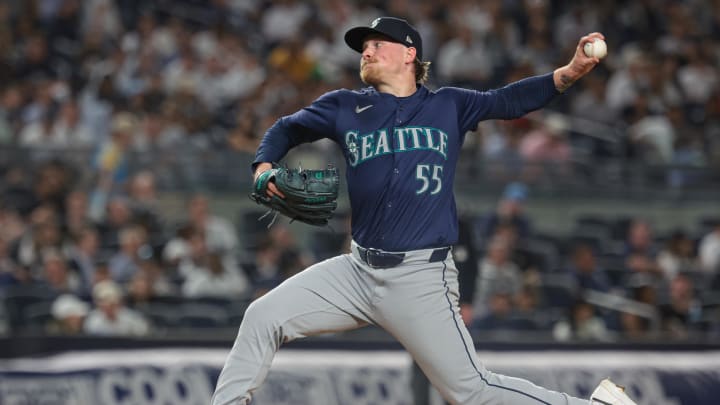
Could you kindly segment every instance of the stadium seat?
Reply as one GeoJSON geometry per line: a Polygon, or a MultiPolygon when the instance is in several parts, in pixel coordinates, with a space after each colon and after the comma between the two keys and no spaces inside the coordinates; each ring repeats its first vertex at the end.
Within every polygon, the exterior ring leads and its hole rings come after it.
{"type": "Polygon", "coordinates": [[[208,304],[202,304],[189,302],[179,308],[178,318],[178,326],[192,328],[218,328],[230,326],[228,320],[228,312],[220,306],[208,304]]]}
{"type": "Polygon", "coordinates": [[[630,275],[629,271],[624,268],[605,268],[604,270],[610,282],[613,287],[624,287],[626,279],[630,275]]]}
{"type": "Polygon", "coordinates": [[[623,216],[619,216],[612,221],[612,231],[611,236],[613,240],[620,241],[624,241],[627,236],[628,230],[633,220],[633,217],[623,216]]]}
{"type": "Polygon", "coordinates": [[[160,329],[177,327],[179,324],[179,316],[176,306],[162,303],[151,303],[138,309],[151,323],[156,328],[160,329]]]}
{"type": "Polygon", "coordinates": [[[606,218],[599,215],[587,214],[579,216],[575,219],[575,228],[590,227],[601,227],[611,231],[612,227],[612,221],[606,218]]]}
{"type": "Polygon", "coordinates": [[[586,244],[591,246],[596,253],[605,252],[612,239],[612,232],[610,227],[605,224],[585,224],[581,225],[577,225],[570,233],[568,242],[573,246],[580,244],[586,244]]]}
{"type": "Polygon", "coordinates": [[[32,285],[30,286],[16,286],[6,289],[4,295],[4,303],[11,328],[15,328],[22,327],[24,322],[24,310],[32,305],[40,303],[50,305],[57,295],[47,287],[32,285]]]}
{"type": "Polygon", "coordinates": [[[20,329],[25,332],[38,333],[44,333],[48,325],[54,318],[51,310],[53,301],[46,300],[48,301],[42,301],[31,304],[23,308],[23,323],[20,329]]]}
{"type": "Polygon", "coordinates": [[[544,238],[538,238],[532,236],[518,243],[514,250],[513,258],[520,267],[524,269],[535,267],[540,271],[546,272],[555,269],[560,263],[560,253],[555,241],[544,238]]]}
{"type": "Polygon", "coordinates": [[[577,284],[573,275],[565,273],[546,273],[542,274],[540,288],[542,296],[542,306],[545,308],[569,308],[573,305],[577,298],[577,284]]]}

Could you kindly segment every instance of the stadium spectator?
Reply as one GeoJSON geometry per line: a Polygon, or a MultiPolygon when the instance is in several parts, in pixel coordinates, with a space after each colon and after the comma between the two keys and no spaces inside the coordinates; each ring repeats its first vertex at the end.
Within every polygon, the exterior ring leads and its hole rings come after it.
{"type": "Polygon", "coordinates": [[[487,303],[488,309],[484,315],[475,318],[469,328],[473,334],[481,334],[483,333],[495,336],[504,336],[506,332],[523,331],[535,331],[540,328],[533,318],[529,318],[517,312],[513,303],[513,296],[511,292],[497,289],[489,297],[487,303]]]}
{"type": "MultiPolygon", "coordinates": [[[[16,264],[9,255],[9,247],[8,243],[4,238],[0,237],[0,293],[7,286],[15,285],[18,281],[16,272],[18,271],[16,264]]],[[[2,224],[2,220],[0,220],[0,224],[2,224]]]]}
{"type": "Polygon", "coordinates": [[[37,168],[32,186],[33,188],[34,198],[32,210],[41,205],[46,205],[52,209],[58,218],[65,209],[64,204],[67,195],[73,186],[74,182],[74,174],[68,164],[59,160],[53,159],[41,163],[37,168]]]}
{"type": "Polygon", "coordinates": [[[56,215],[52,208],[46,205],[39,207],[33,211],[30,224],[26,229],[22,236],[14,241],[11,250],[11,256],[15,263],[28,269],[34,276],[40,272],[43,265],[43,253],[49,250],[62,251],[64,246],[62,233],[58,225],[56,215]]]}
{"type": "Polygon", "coordinates": [[[222,254],[211,253],[206,256],[205,263],[199,266],[196,261],[193,270],[188,272],[182,287],[183,295],[187,297],[213,297],[233,299],[244,298],[248,289],[248,284],[246,279],[238,268],[228,266],[228,263],[223,261],[222,254]]]}
{"type": "Polygon", "coordinates": [[[133,139],[132,150],[137,153],[146,154],[140,158],[140,165],[152,168],[153,159],[168,160],[162,154],[168,153],[180,146],[184,139],[184,133],[160,111],[155,111],[155,107],[151,107],[149,111],[145,111],[140,124],[140,128],[133,139]]]}
{"type": "Polygon", "coordinates": [[[52,137],[58,142],[62,141],[64,146],[70,149],[80,150],[93,147],[98,143],[98,136],[90,131],[86,124],[81,121],[79,105],[74,98],[69,98],[59,106],[59,111],[52,126],[52,137]]]}
{"type": "Polygon", "coordinates": [[[235,298],[242,297],[249,289],[248,282],[244,274],[230,257],[222,252],[215,252],[211,250],[204,237],[204,233],[198,232],[192,235],[189,241],[190,255],[179,263],[180,274],[184,279],[182,286],[182,294],[187,297],[214,297],[235,298]]]}
{"type": "Polygon", "coordinates": [[[163,219],[160,213],[162,208],[158,199],[155,174],[144,170],[136,173],[131,177],[128,187],[129,189],[128,193],[130,208],[133,214],[134,222],[143,228],[148,236],[148,241],[151,246],[159,246],[163,244],[165,236],[164,231],[163,219]]]}
{"type": "Polygon", "coordinates": [[[19,135],[19,145],[25,147],[36,149],[33,154],[37,160],[45,156],[44,149],[49,148],[67,148],[69,145],[63,133],[56,133],[53,128],[57,114],[57,105],[53,104],[45,111],[39,119],[30,123],[23,128],[19,135]]]}
{"type": "Polygon", "coordinates": [[[90,305],[73,294],[64,294],[57,297],[53,302],[51,308],[52,319],[47,327],[47,332],[52,335],[60,335],[75,336],[84,334],[83,324],[90,311],[90,305]]]}
{"type": "Polygon", "coordinates": [[[209,201],[207,196],[202,194],[196,194],[190,200],[188,204],[188,223],[197,230],[201,231],[204,235],[208,250],[224,254],[233,255],[237,253],[238,245],[238,240],[236,232],[231,222],[225,218],[215,215],[210,212],[209,201]]]}
{"type": "Polygon", "coordinates": [[[715,226],[713,230],[702,237],[699,246],[699,257],[702,270],[708,274],[715,275],[720,274],[720,220],[715,226]]]}
{"type": "Polygon", "coordinates": [[[83,229],[89,226],[95,226],[89,215],[88,194],[83,189],[75,189],[67,194],[64,201],[64,212],[61,213],[61,220],[62,230],[65,235],[70,238],[76,238],[83,229]]]}
{"type": "Polygon", "coordinates": [[[524,136],[519,145],[520,154],[527,164],[524,171],[523,178],[534,182],[541,178],[553,178],[557,176],[567,176],[570,172],[569,164],[572,156],[572,152],[568,137],[570,125],[566,118],[556,113],[551,113],[544,118],[540,127],[532,130],[524,136]]]}
{"type": "Polygon", "coordinates": [[[512,225],[512,230],[515,234],[513,239],[525,239],[531,234],[531,225],[529,216],[525,212],[525,203],[528,196],[528,189],[523,183],[513,182],[506,186],[500,199],[497,204],[495,211],[482,218],[479,223],[479,229],[480,243],[483,245],[489,241],[496,234],[499,227],[506,224],[512,225]]]}
{"type": "Polygon", "coordinates": [[[505,121],[484,121],[479,124],[479,133],[482,137],[480,148],[481,148],[482,157],[486,162],[491,175],[501,180],[508,180],[520,178],[524,164],[524,159],[519,150],[519,146],[524,136],[530,127],[531,123],[526,117],[513,120],[505,121]]]}
{"type": "Polygon", "coordinates": [[[0,144],[5,145],[11,145],[15,143],[17,135],[20,131],[22,125],[19,119],[21,110],[23,103],[23,98],[21,94],[21,87],[17,84],[9,83],[0,87],[0,144]]]}
{"type": "Polygon", "coordinates": [[[581,89],[570,106],[570,112],[573,117],[583,118],[592,122],[608,125],[612,125],[618,117],[618,113],[610,108],[607,103],[605,91],[605,87],[606,79],[603,75],[602,70],[598,69],[588,74],[580,85],[581,89]]]}
{"type": "MultiPolygon", "coordinates": [[[[117,106],[121,106],[121,98],[114,88],[112,72],[114,67],[111,61],[101,59],[88,61],[88,68],[91,72],[87,78],[87,82],[81,90],[78,99],[82,120],[92,133],[97,134],[97,143],[104,144],[113,124],[113,112],[117,106]]],[[[92,55],[93,50],[89,50],[92,55]]]]}
{"type": "Polygon", "coordinates": [[[178,295],[178,290],[168,278],[159,263],[154,259],[141,260],[139,271],[134,274],[127,286],[127,303],[129,307],[141,311],[149,306],[155,301],[163,297],[170,297],[178,295]]]}
{"type": "Polygon", "coordinates": [[[474,318],[482,316],[486,313],[489,300],[497,291],[503,291],[514,296],[519,292],[522,286],[522,274],[518,265],[511,260],[511,254],[512,246],[509,240],[502,237],[495,237],[487,244],[485,256],[481,261],[478,271],[479,273],[475,283],[475,288],[472,313],[474,318]]]}
{"type": "Polygon", "coordinates": [[[146,319],[139,313],[127,307],[124,302],[124,298],[122,290],[119,285],[112,281],[104,281],[95,285],[92,295],[95,308],[90,311],[84,323],[83,329],[88,335],[105,336],[117,336],[121,335],[130,336],[142,336],[148,334],[151,330],[150,325],[146,319]]]}
{"type": "Polygon", "coordinates": [[[445,42],[438,50],[439,65],[437,74],[442,81],[455,86],[478,88],[482,88],[484,84],[492,75],[493,63],[488,57],[483,41],[479,40],[470,28],[464,24],[460,24],[454,28],[455,34],[450,40],[445,42]]]}
{"type": "Polygon", "coordinates": [[[236,118],[236,124],[233,130],[228,135],[228,144],[233,150],[246,153],[253,153],[259,145],[260,141],[256,128],[256,120],[250,112],[244,109],[241,109],[236,118]]]}
{"type": "Polygon", "coordinates": [[[97,264],[100,259],[100,245],[98,231],[92,226],[87,226],[77,231],[74,235],[74,241],[67,250],[67,254],[69,266],[79,276],[82,286],[82,291],[89,294],[96,279],[97,264]]]}
{"type": "MultiPolygon", "coordinates": [[[[90,204],[91,216],[93,210],[100,208],[103,212],[100,218],[97,222],[100,235],[101,249],[109,251],[113,251],[120,246],[120,241],[119,234],[122,229],[134,224],[134,219],[129,200],[126,196],[118,194],[111,197],[107,204],[100,207],[92,207],[92,205],[101,202],[98,200],[91,200],[90,204]]],[[[91,217],[94,220],[98,217],[91,217]]]]}
{"type": "Polygon", "coordinates": [[[704,144],[706,145],[706,151],[709,164],[717,165],[717,162],[720,162],[720,89],[717,89],[712,95],[705,107],[704,115],[706,121],[702,127],[704,144]]]}
{"type": "Polygon", "coordinates": [[[47,250],[43,252],[43,263],[42,273],[40,273],[38,279],[39,283],[47,286],[52,293],[58,295],[67,293],[74,294],[80,294],[82,285],[80,277],[73,271],[68,266],[66,259],[59,251],[47,250]]]}
{"type": "Polygon", "coordinates": [[[295,0],[283,0],[274,2],[263,14],[260,24],[262,35],[271,46],[282,41],[286,41],[300,36],[300,29],[311,16],[311,9],[309,5],[303,2],[295,0]]]}
{"type": "Polygon", "coordinates": [[[17,264],[10,255],[10,244],[0,236],[0,297],[4,293],[5,289],[20,284],[30,283],[30,272],[26,269],[17,265],[17,264]]]}
{"type": "MultiPolygon", "coordinates": [[[[671,163],[675,151],[674,146],[677,135],[676,130],[666,111],[655,114],[649,114],[641,117],[628,128],[628,133],[631,142],[635,144],[640,157],[645,163],[662,165],[671,163]]],[[[643,100],[642,102],[647,103],[647,99],[644,95],[639,97],[643,100]]]]}
{"type": "Polygon", "coordinates": [[[576,278],[578,285],[581,289],[586,289],[604,292],[609,292],[611,288],[611,284],[604,270],[599,266],[596,254],[593,250],[592,246],[585,244],[578,244],[573,250],[571,257],[571,261],[568,272],[576,278]]]}
{"type": "Polygon", "coordinates": [[[4,240],[9,246],[14,241],[21,237],[27,228],[27,224],[17,211],[17,210],[10,206],[8,206],[9,200],[4,194],[2,199],[5,201],[0,202],[0,239],[4,240]]]}
{"type": "Polygon", "coordinates": [[[634,272],[647,273],[658,277],[662,277],[662,272],[656,261],[657,252],[657,248],[654,241],[652,228],[648,222],[640,219],[635,219],[630,224],[628,228],[625,248],[626,268],[634,272]]]}
{"type": "Polygon", "coordinates": [[[141,261],[152,257],[152,249],[147,243],[147,234],[143,228],[136,225],[123,228],[120,232],[119,237],[120,249],[110,257],[108,265],[113,280],[121,284],[127,283],[132,279],[133,275],[139,271],[141,261]]]}
{"type": "Polygon", "coordinates": [[[21,42],[19,59],[15,66],[15,76],[20,79],[31,81],[56,79],[59,73],[56,70],[60,65],[51,55],[48,48],[47,38],[39,32],[35,32],[21,42]]]}
{"type": "MultiPolygon", "coordinates": [[[[61,266],[51,260],[49,274],[43,261],[48,249],[66,256],[70,272],[79,274],[84,289],[111,277],[108,257],[120,253],[119,232],[138,223],[150,231],[152,249],[166,253],[157,280],[174,277],[179,261],[189,258],[189,241],[195,225],[206,234],[213,251],[238,253],[236,227],[217,213],[200,213],[191,221],[157,198],[158,191],[188,192],[237,182],[245,187],[243,176],[228,172],[257,148],[258,128],[269,128],[276,117],[305,105],[329,87],[357,88],[357,56],[345,44],[340,33],[383,14],[405,13],[423,33],[425,54],[438,56],[429,80],[434,89],[455,81],[478,81],[480,91],[545,69],[566,53],[566,34],[591,25],[608,33],[609,56],[587,80],[558,99],[552,108],[573,120],[573,133],[566,139],[591,172],[583,173],[590,182],[569,190],[601,195],[609,185],[633,191],[636,179],[642,187],[654,187],[658,179],[675,187],[681,200],[693,187],[714,192],[715,171],[720,161],[720,75],[713,49],[717,48],[717,7],[695,2],[678,2],[656,9],[647,2],[618,4],[611,14],[606,4],[578,6],[546,1],[510,2],[420,2],[339,0],[316,2],[220,1],[198,7],[194,2],[115,2],[111,0],[0,2],[0,227],[0,285],[63,285],[61,266]],[[440,56],[470,34],[483,55],[440,56]],[[470,67],[483,75],[448,79],[444,71],[470,67]],[[177,238],[168,238],[173,230],[163,219],[189,222],[177,238]],[[589,129],[595,121],[605,124],[598,142],[589,129]],[[293,64],[289,55],[308,55],[306,62],[293,64]],[[462,66],[449,60],[470,57],[476,61],[462,66]],[[658,162],[677,166],[641,170],[658,162]],[[208,225],[214,216],[225,225],[208,225]],[[298,73],[294,80],[278,71],[298,73]],[[596,157],[611,158],[598,165],[596,157]],[[139,213],[149,206],[150,217],[139,213]],[[575,116],[587,120],[576,126],[575,116]]],[[[628,286],[628,296],[658,307],[658,302],[642,295],[662,294],[657,281],[670,280],[698,262],[705,274],[720,275],[720,230],[699,235],[696,258],[687,239],[652,230],[639,238],[651,248],[628,248],[627,263],[640,276],[649,273],[660,280],[628,286]],[[671,237],[660,253],[654,241],[671,237]]],[[[531,143],[529,120],[483,123],[475,134],[467,134],[464,152],[479,153],[470,166],[457,168],[461,182],[480,172],[489,181],[487,189],[521,179],[521,143],[531,143]]],[[[269,240],[246,263],[253,290],[260,296],[310,259],[303,240],[294,240],[288,226],[275,224],[269,240]]],[[[482,248],[501,233],[513,244],[511,260],[523,269],[529,266],[520,244],[536,230],[524,208],[528,190],[512,184],[494,211],[477,224],[482,248]]],[[[144,269],[148,262],[140,257],[129,287],[147,295],[151,278],[144,269]]],[[[622,321],[632,336],[649,337],[654,325],[648,317],[622,321]]],[[[541,198],[551,192],[563,199],[565,189],[543,182],[536,188],[541,198]]],[[[330,150],[324,145],[308,145],[308,155],[325,154],[330,150]]],[[[596,272],[586,281],[594,286],[596,272]]],[[[681,218],[666,218],[675,225],[681,218]]]]}
{"type": "Polygon", "coordinates": [[[647,273],[635,273],[627,280],[628,298],[645,305],[645,308],[653,308],[652,313],[648,313],[643,316],[636,311],[634,312],[629,311],[621,312],[619,322],[620,330],[624,338],[634,340],[638,340],[650,338],[658,332],[659,328],[659,313],[657,310],[659,303],[657,281],[653,276],[647,273]]]}
{"type": "Polygon", "coordinates": [[[683,55],[687,62],[677,70],[677,80],[686,99],[688,104],[700,106],[705,104],[711,96],[714,90],[720,82],[720,72],[718,72],[717,66],[712,63],[714,57],[711,50],[712,46],[709,41],[699,39],[692,41],[688,41],[687,46],[683,48],[683,55]]]}
{"type": "Polygon", "coordinates": [[[668,332],[670,336],[679,339],[686,339],[691,331],[700,331],[700,322],[702,314],[702,308],[700,300],[696,297],[694,282],[686,275],[681,273],[675,276],[670,282],[669,301],[659,306],[661,317],[663,331],[668,332]]]}
{"type": "Polygon", "coordinates": [[[119,112],[113,115],[111,125],[110,136],[101,144],[94,159],[93,164],[99,175],[98,187],[108,193],[114,187],[122,186],[129,179],[129,169],[127,159],[127,151],[130,146],[137,128],[136,116],[128,112],[119,112]]]}
{"type": "Polygon", "coordinates": [[[693,240],[682,230],[676,230],[671,233],[665,244],[664,248],[658,253],[657,260],[658,265],[662,271],[666,280],[673,280],[680,272],[696,272],[700,270],[693,240]]]}
{"type": "Polygon", "coordinates": [[[183,224],[176,229],[174,236],[167,241],[167,243],[163,246],[161,255],[162,263],[169,271],[171,278],[177,278],[178,266],[181,261],[190,257],[190,241],[193,236],[198,230],[188,224],[183,224]]]}
{"type": "Polygon", "coordinates": [[[659,113],[674,107],[682,106],[684,102],[683,93],[676,79],[680,62],[677,56],[665,56],[653,55],[650,62],[658,67],[652,69],[648,69],[647,86],[644,93],[648,100],[649,110],[655,113],[659,113]]]}
{"type": "Polygon", "coordinates": [[[647,85],[649,75],[647,73],[649,67],[645,55],[638,49],[636,45],[629,45],[620,50],[620,59],[621,65],[618,69],[611,73],[606,85],[606,95],[607,105],[614,111],[620,113],[627,108],[632,106],[641,92],[647,85]]]}
{"type": "Polygon", "coordinates": [[[597,314],[596,308],[588,302],[582,301],[577,301],[569,310],[569,317],[556,323],[553,327],[553,336],[555,340],[562,341],[578,340],[583,341],[607,341],[611,338],[610,333],[603,318],[597,314]]]}

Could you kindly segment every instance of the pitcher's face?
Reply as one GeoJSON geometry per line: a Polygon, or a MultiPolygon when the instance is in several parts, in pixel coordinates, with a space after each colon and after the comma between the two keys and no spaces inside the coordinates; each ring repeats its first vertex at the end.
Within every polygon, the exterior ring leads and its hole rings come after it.
{"type": "Polygon", "coordinates": [[[399,43],[391,41],[380,35],[375,36],[370,36],[364,41],[360,69],[360,76],[363,82],[370,85],[376,85],[382,83],[386,83],[391,77],[399,75],[403,70],[408,57],[407,54],[408,48],[399,43]]]}

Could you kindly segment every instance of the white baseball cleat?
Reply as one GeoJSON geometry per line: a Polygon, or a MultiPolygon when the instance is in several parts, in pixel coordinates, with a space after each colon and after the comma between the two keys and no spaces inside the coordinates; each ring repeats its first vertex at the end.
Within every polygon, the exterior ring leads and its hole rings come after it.
{"type": "Polygon", "coordinates": [[[593,392],[590,399],[590,405],[638,405],[626,395],[624,387],[619,386],[608,379],[604,379],[593,392]]]}

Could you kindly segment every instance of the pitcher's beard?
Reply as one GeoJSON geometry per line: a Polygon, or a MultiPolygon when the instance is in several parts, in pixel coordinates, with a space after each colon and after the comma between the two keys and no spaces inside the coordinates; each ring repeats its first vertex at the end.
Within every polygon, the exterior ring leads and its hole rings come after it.
{"type": "Polygon", "coordinates": [[[364,69],[361,65],[360,73],[360,77],[363,83],[367,84],[368,85],[373,85],[378,82],[377,81],[377,73],[373,68],[372,66],[366,66],[364,69]]]}

